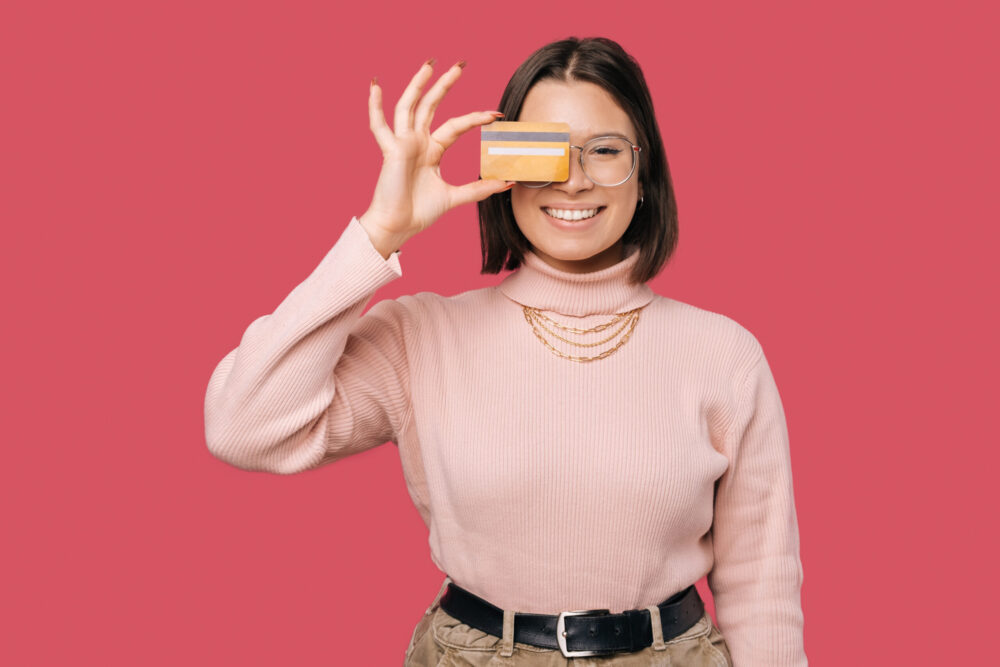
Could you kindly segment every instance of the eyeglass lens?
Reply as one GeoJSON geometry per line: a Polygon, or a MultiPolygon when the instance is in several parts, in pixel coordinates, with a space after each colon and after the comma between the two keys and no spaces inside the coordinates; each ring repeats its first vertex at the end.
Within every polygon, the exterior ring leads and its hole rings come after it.
{"type": "MultiPolygon", "coordinates": [[[[582,168],[587,177],[597,185],[611,186],[620,184],[629,177],[634,167],[635,155],[631,143],[622,138],[614,137],[605,137],[592,140],[584,145],[581,152],[582,168]]],[[[528,187],[545,187],[549,182],[521,182],[528,187]]]]}

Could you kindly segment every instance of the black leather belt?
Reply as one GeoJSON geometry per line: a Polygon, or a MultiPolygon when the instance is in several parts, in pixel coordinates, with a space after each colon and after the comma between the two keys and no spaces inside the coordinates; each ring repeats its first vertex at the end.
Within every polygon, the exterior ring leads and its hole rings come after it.
{"type": "MultiPolygon", "coordinates": [[[[557,615],[551,615],[516,612],[514,619],[514,641],[544,648],[559,649],[565,657],[585,656],[637,651],[652,645],[653,641],[651,615],[648,609],[628,610],[613,615],[608,608],[576,611],[565,611],[557,615]]],[[[451,582],[440,599],[440,607],[447,613],[465,624],[497,637],[502,637],[503,610],[451,582]]],[[[680,635],[694,625],[704,614],[704,606],[694,584],[657,605],[660,611],[664,641],[680,635]]]]}

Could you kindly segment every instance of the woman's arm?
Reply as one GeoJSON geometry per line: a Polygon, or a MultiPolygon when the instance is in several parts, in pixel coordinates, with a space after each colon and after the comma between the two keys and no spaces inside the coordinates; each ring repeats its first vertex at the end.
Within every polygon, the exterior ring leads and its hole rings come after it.
{"type": "Polygon", "coordinates": [[[729,468],[720,480],[716,494],[713,533],[715,564],[707,579],[715,602],[717,619],[737,667],[804,667],[807,663],[803,643],[803,620],[800,591],[803,580],[786,419],[777,387],[760,344],[754,339],[756,352],[749,357],[754,360],[737,387],[738,404],[734,421],[726,441],[729,468]]]}
{"type": "Polygon", "coordinates": [[[414,323],[401,301],[387,300],[379,302],[360,318],[360,313],[378,288],[402,275],[397,254],[384,258],[357,219],[353,219],[311,275],[291,292],[273,312],[250,323],[237,347],[224,357],[210,377],[205,404],[206,442],[213,455],[240,468],[286,474],[305,470],[396,439],[409,406],[409,377],[404,343],[414,323]]]}
{"type": "Polygon", "coordinates": [[[382,91],[373,78],[368,97],[369,126],[384,158],[370,207],[350,224],[313,273],[288,296],[273,313],[250,323],[239,346],[220,362],[211,377],[205,403],[206,439],[212,454],[240,468],[285,473],[301,471],[398,438],[410,405],[405,342],[414,324],[403,300],[379,302],[361,318],[360,313],[377,288],[402,275],[396,250],[411,237],[433,224],[442,214],[459,205],[481,200],[513,184],[490,179],[454,186],[441,179],[439,164],[444,152],[467,130],[494,121],[500,113],[480,111],[449,119],[431,134],[430,127],[437,105],[462,72],[465,62],[451,66],[423,97],[420,92],[432,75],[432,60],[422,64],[395,105],[394,128],[389,127],[382,111],[382,91]]]}

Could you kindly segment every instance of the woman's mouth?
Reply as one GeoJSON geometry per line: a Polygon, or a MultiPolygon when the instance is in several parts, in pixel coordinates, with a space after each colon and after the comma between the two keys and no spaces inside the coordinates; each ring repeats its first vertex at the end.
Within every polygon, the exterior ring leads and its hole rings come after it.
{"type": "Polygon", "coordinates": [[[562,209],[550,207],[542,207],[542,210],[545,214],[548,220],[558,227],[579,230],[588,227],[599,218],[600,214],[606,207],[604,206],[587,209],[562,209]]]}
{"type": "Polygon", "coordinates": [[[605,207],[598,207],[590,209],[563,209],[543,207],[543,211],[550,216],[566,221],[578,221],[592,217],[605,207]]]}

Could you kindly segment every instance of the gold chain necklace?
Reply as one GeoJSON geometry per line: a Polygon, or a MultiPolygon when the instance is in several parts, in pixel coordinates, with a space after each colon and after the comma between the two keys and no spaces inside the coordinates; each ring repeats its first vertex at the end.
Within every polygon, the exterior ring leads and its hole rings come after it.
{"type": "Polygon", "coordinates": [[[581,362],[593,361],[605,358],[619,349],[628,340],[638,321],[640,312],[644,306],[628,311],[616,314],[609,322],[587,329],[581,329],[565,326],[546,316],[538,309],[523,305],[523,310],[526,321],[530,324],[534,333],[554,354],[572,361],[581,362]],[[555,348],[541,333],[540,329],[569,344],[581,347],[594,347],[612,340],[627,328],[621,340],[612,348],[594,356],[589,357],[568,355],[555,348]],[[594,343],[583,343],[570,340],[549,329],[543,322],[547,322],[564,331],[571,333],[582,334],[599,333],[618,323],[622,323],[610,336],[594,343]]]}

